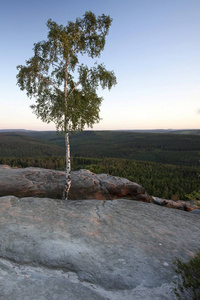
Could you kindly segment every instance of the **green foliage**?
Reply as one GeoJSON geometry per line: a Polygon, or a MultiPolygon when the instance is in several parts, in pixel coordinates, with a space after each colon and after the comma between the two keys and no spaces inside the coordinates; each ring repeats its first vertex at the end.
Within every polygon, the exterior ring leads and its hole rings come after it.
{"type": "Polygon", "coordinates": [[[103,98],[97,96],[96,90],[99,86],[110,90],[112,86],[116,84],[116,78],[113,71],[107,71],[103,64],[99,64],[95,63],[93,67],[90,68],[86,65],[79,63],[79,59],[85,54],[91,58],[99,57],[105,45],[105,39],[112,21],[110,17],[103,14],[97,17],[91,12],[86,12],[82,18],[77,18],[75,22],[68,22],[67,26],[59,25],[50,19],[47,22],[48,31],[47,40],[35,43],[33,48],[34,56],[26,61],[26,66],[18,65],[17,83],[21,90],[26,90],[28,98],[35,97],[36,103],[31,106],[35,114],[44,121],[48,123],[52,121],[55,123],[57,130],[69,131],[67,130],[82,130],[86,124],[90,128],[93,124],[99,121],[99,108],[103,98]]]}
{"type": "Polygon", "coordinates": [[[1,158],[6,157],[18,157],[16,158],[30,157],[34,158],[40,156],[64,155],[64,148],[62,147],[56,146],[58,145],[48,143],[47,141],[43,140],[33,137],[28,136],[27,134],[14,132],[11,132],[7,133],[0,133],[0,156],[1,158]]]}
{"type": "Polygon", "coordinates": [[[82,133],[84,134],[76,133],[71,137],[71,151],[73,156],[98,157],[96,158],[113,157],[131,159],[142,161],[149,161],[169,164],[195,166],[199,166],[199,162],[200,136],[190,135],[161,134],[149,133],[137,133],[129,131],[86,131],[82,133]],[[77,146],[81,144],[81,147],[77,146]]]}
{"type": "Polygon", "coordinates": [[[200,206],[200,190],[196,190],[198,191],[193,191],[192,193],[188,194],[186,194],[186,198],[188,198],[188,199],[193,201],[197,206],[200,206]]]}
{"type": "Polygon", "coordinates": [[[200,201],[200,190],[196,191],[195,191],[191,193],[186,195],[189,200],[195,200],[200,201]]]}
{"type": "MultiPolygon", "coordinates": [[[[199,152],[200,146],[200,136],[192,135],[166,134],[144,133],[138,133],[126,131],[85,131],[80,133],[78,132],[70,135],[71,152],[73,156],[82,157],[104,158],[107,157],[120,158],[169,164],[192,166],[200,166],[199,160],[200,160],[199,152]]],[[[18,157],[22,156],[19,148],[21,142],[23,145],[23,155],[28,156],[25,152],[26,148],[30,148],[31,139],[38,143],[48,144],[52,147],[55,146],[59,147],[58,152],[51,155],[64,155],[65,143],[62,134],[56,134],[56,132],[30,132],[25,133],[20,132],[16,133],[0,133],[0,158],[5,156],[9,157],[14,156],[18,157]],[[16,143],[12,143],[12,139],[15,139],[16,143]]],[[[32,144],[32,152],[34,152],[34,148],[32,144]]],[[[33,156],[38,156],[38,154],[33,154],[33,156]]]]}
{"type": "Polygon", "coordinates": [[[175,265],[175,270],[178,275],[179,275],[179,279],[175,284],[174,290],[175,294],[179,300],[200,300],[200,251],[197,251],[195,256],[187,262],[186,263],[180,260],[181,259],[176,259],[174,263],[175,265]]]}

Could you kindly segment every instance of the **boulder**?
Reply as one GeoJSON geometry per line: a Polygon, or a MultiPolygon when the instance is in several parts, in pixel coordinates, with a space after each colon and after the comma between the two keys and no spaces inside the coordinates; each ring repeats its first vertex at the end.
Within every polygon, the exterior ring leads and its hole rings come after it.
{"type": "Polygon", "coordinates": [[[99,201],[94,200],[76,201],[64,201],[46,198],[42,199],[33,197],[19,198],[12,196],[0,197],[0,300],[12,299],[19,300],[24,299],[81,300],[119,300],[123,299],[130,300],[158,300],[162,299],[171,300],[176,299],[172,290],[173,282],[176,278],[173,267],[173,259],[176,257],[187,260],[195,254],[195,249],[200,248],[199,231],[200,233],[199,215],[191,214],[178,210],[173,210],[147,203],[127,200],[99,201]]]}
{"type": "Polygon", "coordinates": [[[189,202],[179,200],[177,201],[170,200],[164,199],[163,199],[156,197],[152,196],[152,202],[155,204],[166,207],[171,208],[183,210],[189,212],[193,211],[194,210],[200,213],[200,207],[193,204],[192,201],[187,201],[189,202]]]}
{"type": "MultiPolygon", "coordinates": [[[[36,168],[28,167],[30,168],[14,168],[4,165],[0,165],[0,196],[13,195],[19,197],[27,197],[34,196],[56,198],[62,198],[65,181],[65,172],[46,169],[36,168]]],[[[110,200],[121,198],[125,198],[143,201],[146,202],[151,202],[151,197],[146,192],[144,188],[139,185],[124,178],[117,177],[104,174],[97,175],[87,170],[80,170],[71,173],[72,183],[69,195],[69,199],[87,199],[110,200]]]]}

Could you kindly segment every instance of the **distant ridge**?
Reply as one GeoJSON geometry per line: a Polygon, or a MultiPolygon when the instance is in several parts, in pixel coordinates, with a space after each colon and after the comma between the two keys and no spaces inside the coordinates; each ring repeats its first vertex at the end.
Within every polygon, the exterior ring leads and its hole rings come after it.
{"type": "Polygon", "coordinates": [[[146,133],[172,133],[176,130],[170,129],[144,129],[130,130],[132,129],[128,130],[124,129],[126,130],[121,129],[123,130],[114,130],[117,131],[126,131],[131,132],[146,133]]]}
{"type": "MultiPolygon", "coordinates": [[[[87,132],[92,132],[107,132],[127,132],[146,133],[161,133],[165,134],[165,133],[179,134],[198,135],[200,135],[200,129],[160,129],[138,129],[134,130],[130,129],[118,129],[114,130],[83,130],[87,132]]],[[[56,130],[35,130],[17,129],[0,129],[0,132],[40,132],[56,132],[56,130]]]]}
{"type": "Polygon", "coordinates": [[[0,132],[32,132],[37,130],[33,130],[19,129],[0,129],[0,132]]]}
{"type": "Polygon", "coordinates": [[[143,129],[139,130],[114,130],[112,131],[128,132],[145,133],[164,133],[181,134],[193,134],[200,135],[200,129],[143,129]]]}

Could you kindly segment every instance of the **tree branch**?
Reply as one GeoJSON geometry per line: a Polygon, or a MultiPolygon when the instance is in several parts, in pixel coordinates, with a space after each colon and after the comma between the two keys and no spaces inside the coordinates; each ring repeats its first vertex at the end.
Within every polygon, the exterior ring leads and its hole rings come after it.
{"type": "Polygon", "coordinates": [[[74,86],[72,90],[70,92],[68,97],[70,97],[73,92],[81,83],[82,82],[79,82],[75,85],[77,86],[74,86]]]}
{"type": "MultiPolygon", "coordinates": [[[[81,83],[81,81],[79,81],[72,89],[70,92],[68,97],[70,97],[70,96],[73,92],[81,83]]],[[[91,78],[88,78],[92,75],[89,71],[89,73],[86,78],[86,82],[87,81],[91,78]]]]}
{"type": "Polygon", "coordinates": [[[63,65],[64,63],[64,61],[58,57],[57,58],[63,65]]]}
{"type": "Polygon", "coordinates": [[[60,68],[60,66],[54,63],[52,63],[52,65],[58,68],[60,68]]]}
{"type": "Polygon", "coordinates": [[[72,53],[67,63],[67,67],[69,64],[72,59],[72,58],[74,55],[78,47],[76,47],[72,53]]]}
{"type": "Polygon", "coordinates": [[[42,74],[39,75],[45,83],[52,85],[55,90],[59,92],[61,92],[59,88],[57,88],[51,80],[47,80],[42,74]]]}

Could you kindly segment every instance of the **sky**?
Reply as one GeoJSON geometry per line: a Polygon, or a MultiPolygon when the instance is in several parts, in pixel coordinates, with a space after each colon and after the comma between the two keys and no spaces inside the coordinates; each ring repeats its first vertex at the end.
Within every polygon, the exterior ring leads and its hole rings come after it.
{"type": "Polygon", "coordinates": [[[113,20],[106,42],[105,48],[98,62],[103,62],[108,70],[114,70],[118,84],[109,91],[98,90],[98,95],[103,97],[100,113],[101,121],[92,128],[96,130],[170,129],[200,129],[200,0],[78,0],[74,1],[64,0],[36,0],[32,1],[26,0],[8,0],[1,3],[0,18],[0,32],[1,36],[0,57],[0,129],[56,130],[54,123],[47,124],[36,118],[30,107],[34,100],[27,97],[25,92],[20,90],[16,83],[17,65],[24,65],[26,60],[33,56],[33,44],[46,39],[47,33],[46,21],[50,18],[60,24],[66,25],[68,21],[74,21],[78,17],[82,17],[86,11],[91,11],[97,15],[105,14],[110,15],[113,20]]]}

